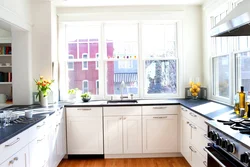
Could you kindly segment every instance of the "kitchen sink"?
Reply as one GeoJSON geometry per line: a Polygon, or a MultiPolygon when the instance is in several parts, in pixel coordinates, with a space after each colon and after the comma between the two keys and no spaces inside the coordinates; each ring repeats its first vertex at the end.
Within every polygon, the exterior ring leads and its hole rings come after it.
{"type": "Polygon", "coordinates": [[[107,101],[107,104],[117,104],[122,103],[123,104],[127,103],[132,104],[130,103],[134,104],[132,103],[138,103],[138,101],[136,100],[111,100],[107,101]]]}

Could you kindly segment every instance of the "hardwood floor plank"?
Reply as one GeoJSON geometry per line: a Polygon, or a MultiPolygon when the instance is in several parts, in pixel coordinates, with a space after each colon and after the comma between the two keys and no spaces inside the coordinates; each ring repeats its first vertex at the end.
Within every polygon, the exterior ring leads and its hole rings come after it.
{"type": "Polygon", "coordinates": [[[101,159],[81,160],[77,159],[69,160],[62,160],[58,167],[190,167],[190,166],[186,160],[184,158],[180,157],[175,157],[177,158],[150,158],[122,159],[101,159]]]}

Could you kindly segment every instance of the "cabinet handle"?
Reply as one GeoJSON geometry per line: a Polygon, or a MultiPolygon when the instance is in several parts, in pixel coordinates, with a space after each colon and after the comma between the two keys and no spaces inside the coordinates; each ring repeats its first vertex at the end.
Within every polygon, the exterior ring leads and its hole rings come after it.
{"type": "Polygon", "coordinates": [[[37,142],[40,142],[44,140],[45,139],[45,135],[42,139],[38,139],[37,142]]]}
{"type": "Polygon", "coordinates": [[[153,117],[154,119],[158,119],[169,118],[167,116],[163,117],[153,117]]]}
{"type": "Polygon", "coordinates": [[[203,164],[207,167],[207,162],[205,161],[203,161],[203,164]]]}
{"type": "Polygon", "coordinates": [[[17,161],[18,161],[18,157],[15,157],[14,160],[17,161]]]}
{"type": "Polygon", "coordinates": [[[118,119],[121,120],[122,120],[122,116],[121,118],[118,119]]]}
{"type": "Polygon", "coordinates": [[[20,141],[20,138],[17,138],[16,140],[9,144],[5,145],[5,147],[8,147],[13,145],[20,141]]]}
{"type": "Polygon", "coordinates": [[[153,109],[166,109],[168,107],[153,107],[153,109]]]}
{"type": "Polygon", "coordinates": [[[37,128],[40,128],[44,126],[45,124],[45,123],[44,121],[42,125],[38,125],[37,128]]]}
{"type": "Polygon", "coordinates": [[[191,124],[190,125],[192,129],[197,129],[197,127],[191,124]]]}
{"type": "Polygon", "coordinates": [[[14,164],[14,160],[11,160],[10,162],[9,160],[9,164],[14,164]]]}
{"type": "Polygon", "coordinates": [[[193,150],[192,146],[189,146],[190,150],[195,153],[198,151],[193,150]]]}
{"type": "Polygon", "coordinates": [[[207,134],[204,134],[204,137],[208,140],[209,140],[211,139],[207,137],[207,134]]]}
{"type": "Polygon", "coordinates": [[[126,117],[124,117],[123,120],[126,120],[126,117]]]}
{"type": "Polygon", "coordinates": [[[181,109],[186,112],[188,111],[188,110],[184,108],[181,109]]]}
{"type": "Polygon", "coordinates": [[[189,121],[185,122],[189,125],[189,121]]]}
{"type": "Polygon", "coordinates": [[[76,110],[85,111],[90,111],[92,109],[90,108],[79,108],[76,110]]]}
{"type": "Polygon", "coordinates": [[[190,112],[189,114],[194,117],[197,117],[197,115],[190,112]]]}

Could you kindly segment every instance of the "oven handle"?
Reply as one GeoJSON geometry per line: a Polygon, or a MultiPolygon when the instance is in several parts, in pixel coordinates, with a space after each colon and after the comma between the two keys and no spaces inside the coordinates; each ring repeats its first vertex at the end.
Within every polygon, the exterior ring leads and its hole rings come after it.
{"type": "Polygon", "coordinates": [[[222,167],[227,167],[219,161],[207,148],[204,148],[204,152],[205,150],[208,154],[210,156],[218,163],[220,163],[218,164],[222,167]]]}

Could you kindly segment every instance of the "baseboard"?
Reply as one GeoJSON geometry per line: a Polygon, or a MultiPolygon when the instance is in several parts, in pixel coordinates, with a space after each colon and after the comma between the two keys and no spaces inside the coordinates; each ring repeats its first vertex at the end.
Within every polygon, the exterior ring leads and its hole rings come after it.
{"type": "Polygon", "coordinates": [[[155,158],[170,157],[184,157],[180,154],[182,153],[153,153],[155,154],[147,153],[147,154],[145,153],[143,154],[105,154],[104,157],[105,159],[118,158],[155,158]]]}
{"type": "Polygon", "coordinates": [[[102,154],[78,154],[80,155],[76,154],[78,155],[68,155],[68,159],[104,159],[104,155],[102,154]]]}

